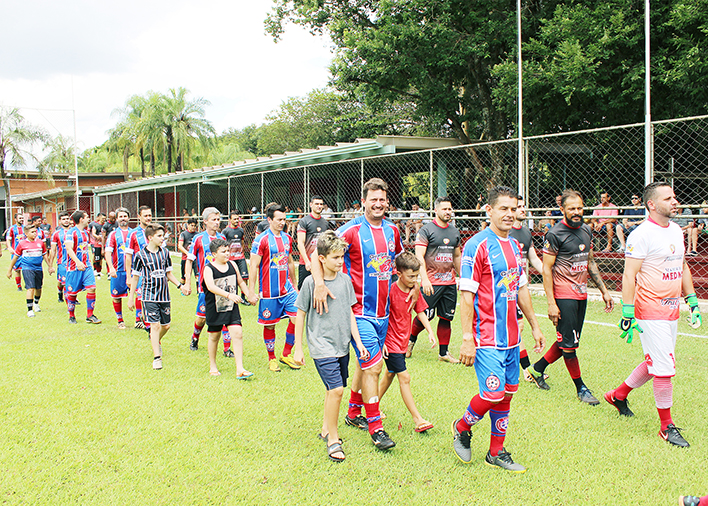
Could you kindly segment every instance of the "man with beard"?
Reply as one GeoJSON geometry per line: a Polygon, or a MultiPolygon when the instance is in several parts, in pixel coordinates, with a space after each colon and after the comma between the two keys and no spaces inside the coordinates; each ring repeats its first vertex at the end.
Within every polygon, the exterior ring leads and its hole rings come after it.
{"type": "Polygon", "coordinates": [[[561,196],[561,210],[564,217],[545,235],[543,262],[543,281],[548,303],[548,317],[556,328],[557,339],[542,358],[529,371],[532,380],[540,389],[547,390],[551,389],[544,379],[545,368],[562,357],[576,388],[579,400],[593,406],[600,403],[583,382],[576,352],[578,348],[587,305],[587,284],[588,272],[602,293],[605,304],[605,312],[610,313],[614,307],[614,302],[602,279],[598,268],[593,258],[591,247],[592,232],[590,227],[583,223],[583,199],[579,192],[565,189],[561,196]]]}
{"type": "Polygon", "coordinates": [[[317,242],[317,238],[327,230],[329,226],[328,222],[321,214],[324,208],[324,200],[319,195],[313,195],[310,202],[310,214],[300,219],[297,228],[297,246],[300,256],[299,260],[298,283],[298,290],[300,290],[306,278],[310,275],[311,267],[311,262],[310,257],[316,248],[317,242]]]}
{"type": "Polygon", "coordinates": [[[654,397],[661,424],[659,436],[670,444],[681,447],[690,446],[672,421],[673,387],[671,378],[676,374],[674,357],[681,292],[685,294],[690,309],[689,324],[694,328],[700,327],[702,321],[689,267],[684,258],[685,252],[682,232],[679,225],[669,220],[678,214],[678,203],[671,186],[664,182],[654,182],[645,187],[643,197],[648,213],[648,219],[639,225],[628,237],[626,250],[622,289],[623,313],[619,326],[622,331],[621,337],[631,343],[635,329],[639,332],[644,355],[644,359],[618,388],[605,394],[605,400],[617,408],[620,414],[629,417],[634,415],[627,405],[627,395],[653,378],[654,397]]]}
{"type": "Polygon", "coordinates": [[[103,225],[101,232],[102,241],[104,246],[104,251],[106,246],[109,234],[119,226],[116,221],[117,217],[116,216],[116,212],[110,211],[108,214],[108,219],[103,225]]]}
{"type": "Polygon", "coordinates": [[[110,290],[113,306],[117,317],[118,329],[122,330],[126,328],[123,318],[122,311],[122,299],[127,297],[129,292],[129,286],[125,283],[128,278],[125,265],[125,258],[131,230],[128,226],[129,218],[129,211],[125,208],[118,208],[115,213],[111,212],[115,220],[117,215],[117,227],[108,234],[105,245],[105,250],[104,254],[109,273],[110,281],[110,290]]]}
{"type": "Polygon", "coordinates": [[[71,227],[71,213],[68,211],[62,211],[59,215],[59,225],[52,236],[51,240],[50,255],[50,266],[56,258],[57,264],[57,278],[58,302],[64,302],[64,296],[66,276],[67,253],[64,243],[66,235],[71,227]]]}
{"type": "MultiPolygon", "coordinates": [[[[150,225],[152,220],[152,212],[150,207],[144,205],[139,207],[138,213],[139,223],[137,227],[131,230],[127,249],[125,253],[126,257],[125,268],[126,266],[126,285],[129,286],[132,280],[132,260],[134,255],[147,245],[148,240],[145,232],[148,225],[150,225]]],[[[149,324],[144,324],[142,316],[142,299],[141,295],[142,277],[137,284],[135,307],[136,305],[135,328],[149,330],[149,324]]]]}

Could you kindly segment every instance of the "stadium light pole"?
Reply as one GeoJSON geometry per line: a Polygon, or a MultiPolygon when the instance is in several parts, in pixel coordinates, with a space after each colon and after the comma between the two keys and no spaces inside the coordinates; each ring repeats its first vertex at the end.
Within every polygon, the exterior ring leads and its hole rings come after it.
{"type": "Polygon", "coordinates": [[[73,76],[72,74],[71,79],[72,101],[73,127],[74,135],[74,156],[75,180],[76,190],[75,194],[76,202],[76,210],[80,210],[79,201],[80,192],[79,187],[78,165],[77,152],[77,138],[76,117],[74,97],[73,76]]]}
{"type": "Polygon", "coordinates": [[[651,75],[650,68],[651,55],[650,44],[650,0],[645,0],[645,185],[653,181],[653,142],[651,118],[651,92],[650,79],[651,75]]]}
{"type": "Polygon", "coordinates": [[[517,24],[518,72],[518,96],[517,100],[518,112],[518,166],[518,192],[527,198],[524,186],[524,162],[523,129],[523,104],[522,100],[523,94],[522,55],[521,36],[521,0],[517,0],[517,24]]]}

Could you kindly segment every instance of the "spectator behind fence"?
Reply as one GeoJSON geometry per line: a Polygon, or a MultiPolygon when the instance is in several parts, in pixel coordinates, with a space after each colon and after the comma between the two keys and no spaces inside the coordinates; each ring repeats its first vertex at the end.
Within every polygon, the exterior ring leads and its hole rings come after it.
{"type": "Polygon", "coordinates": [[[560,209],[562,206],[562,196],[558,194],[555,198],[556,205],[556,209],[550,212],[550,216],[554,217],[556,219],[552,220],[551,226],[553,226],[555,223],[563,218],[563,214],[561,210],[560,209]]]}
{"type": "Polygon", "coordinates": [[[600,193],[600,204],[593,212],[591,222],[591,226],[595,234],[605,231],[608,239],[607,246],[602,252],[611,252],[615,226],[619,212],[616,206],[611,203],[611,198],[609,193],[605,191],[600,193]]]}
{"type": "Polygon", "coordinates": [[[415,239],[415,237],[423,225],[423,220],[427,217],[427,213],[419,208],[418,204],[412,204],[409,219],[406,223],[406,237],[405,242],[410,243],[411,230],[415,230],[413,235],[415,239]]]}
{"type": "Polygon", "coordinates": [[[697,255],[697,251],[695,254],[691,248],[692,244],[692,240],[694,224],[694,220],[685,216],[693,214],[690,208],[686,208],[681,211],[680,216],[673,219],[673,221],[677,223],[680,226],[683,233],[686,237],[687,244],[686,247],[686,256],[693,256],[697,255]]]}
{"type": "MultiPolygon", "coordinates": [[[[700,218],[696,220],[696,225],[692,231],[692,235],[693,249],[686,255],[692,256],[696,256],[698,253],[697,249],[698,237],[699,235],[708,233],[708,216],[705,218],[700,218]]],[[[704,215],[708,215],[708,201],[704,200],[701,205],[700,213],[698,214],[704,215]]]]}
{"type": "Polygon", "coordinates": [[[636,207],[632,209],[626,209],[623,214],[624,217],[621,223],[616,226],[617,237],[620,242],[619,252],[624,253],[626,246],[625,236],[628,236],[638,225],[644,221],[645,209],[641,201],[641,197],[636,194],[632,194],[631,199],[631,205],[636,207]],[[628,218],[636,216],[638,218],[628,218]]]}

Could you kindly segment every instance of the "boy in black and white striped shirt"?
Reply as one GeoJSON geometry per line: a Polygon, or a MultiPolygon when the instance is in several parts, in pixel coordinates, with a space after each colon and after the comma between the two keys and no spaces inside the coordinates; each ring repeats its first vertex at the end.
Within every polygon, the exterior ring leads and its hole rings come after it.
{"type": "Polygon", "coordinates": [[[170,298],[168,281],[173,283],[180,289],[182,285],[173,274],[171,260],[168,250],[162,246],[165,232],[162,225],[157,224],[147,226],[145,231],[148,244],[135,255],[132,264],[132,276],[128,306],[131,311],[135,306],[135,296],[139,277],[142,276],[142,292],[143,314],[145,322],[150,324],[150,338],[154,356],[153,369],[162,369],[161,348],[161,339],[166,334],[170,327],[171,318],[170,313],[170,298]]]}

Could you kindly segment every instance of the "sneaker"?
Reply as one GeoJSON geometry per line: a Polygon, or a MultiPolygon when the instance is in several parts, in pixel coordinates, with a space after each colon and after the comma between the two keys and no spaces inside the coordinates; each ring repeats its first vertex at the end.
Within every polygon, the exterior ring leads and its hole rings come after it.
{"type": "Polygon", "coordinates": [[[396,446],[396,444],[383,429],[380,429],[376,431],[370,436],[375,447],[380,450],[387,450],[392,448],[396,446]]]}
{"type": "Polygon", "coordinates": [[[349,415],[345,415],[345,424],[358,429],[363,430],[368,430],[368,422],[363,415],[358,415],[352,419],[349,415]]]}
{"type": "Polygon", "coordinates": [[[580,401],[588,404],[594,406],[599,405],[600,401],[594,396],[587,386],[583,385],[578,392],[577,395],[580,401]]]}
{"type": "Polygon", "coordinates": [[[234,352],[229,348],[229,349],[223,352],[224,356],[225,357],[230,358],[234,358],[235,356],[234,352]]]}
{"type": "MultiPolygon", "coordinates": [[[[527,370],[529,369],[522,369],[524,379],[528,382],[533,382],[533,380],[531,376],[531,373],[527,370]]],[[[549,375],[548,374],[544,372],[543,377],[544,380],[548,379],[549,375]]]]}
{"type": "Polygon", "coordinates": [[[694,250],[692,250],[688,252],[687,251],[686,256],[694,257],[698,255],[698,252],[694,250]]]}
{"type": "Polygon", "coordinates": [[[139,320],[135,322],[134,328],[137,329],[146,329],[146,327],[143,321],[141,320],[139,320]]]}
{"type": "Polygon", "coordinates": [[[70,315],[69,319],[69,323],[72,324],[76,324],[77,322],[75,317],[71,317],[70,315]]]}
{"type": "Polygon", "coordinates": [[[701,498],[696,496],[680,496],[679,499],[679,506],[699,506],[701,498]]]}
{"type": "Polygon", "coordinates": [[[550,386],[546,382],[543,375],[536,375],[534,370],[532,373],[532,369],[530,366],[527,370],[530,377],[529,381],[536,385],[539,389],[546,390],[550,390],[550,386]]]}
{"type": "Polygon", "coordinates": [[[36,304],[33,304],[33,311],[36,313],[41,312],[41,309],[39,305],[39,304],[34,303],[36,304]]]}
{"type": "Polygon", "coordinates": [[[293,355],[290,355],[286,356],[281,356],[280,361],[282,363],[286,365],[291,369],[295,370],[299,370],[302,366],[296,362],[292,356],[293,355]]]}
{"type": "Polygon", "coordinates": [[[33,310],[28,310],[27,313],[27,317],[35,317],[35,314],[33,310]]]}
{"type": "Polygon", "coordinates": [[[411,358],[413,349],[416,343],[413,341],[409,341],[407,349],[405,356],[407,358],[411,358]]]}
{"type": "Polygon", "coordinates": [[[460,419],[453,421],[452,427],[453,439],[453,449],[458,458],[464,463],[471,463],[471,451],[470,447],[471,435],[471,431],[465,431],[459,432],[456,426],[460,419]]]}
{"type": "Polygon", "coordinates": [[[461,361],[454,357],[448,352],[443,356],[439,356],[438,359],[440,361],[449,363],[454,364],[459,364],[460,362],[461,361]]]}
{"type": "Polygon", "coordinates": [[[60,303],[64,303],[64,299],[63,296],[59,295],[58,298],[58,302],[60,303]]]}
{"type": "Polygon", "coordinates": [[[526,467],[514,462],[509,452],[508,452],[503,448],[496,457],[491,456],[491,452],[488,452],[485,459],[485,463],[493,467],[496,466],[514,473],[522,473],[526,472],[526,467]]]}
{"type": "Polygon", "coordinates": [[[618,253],[623,254],[625,253],[625,247],[619,247],[618,249],[618,253]]]}
{"type": "Polygon", "coordinates": [[[94,315],[91,316],[86,318],[86,322],[92,324],[99,324],[103,322],[94,315]]]}
{"type": "Polygon", "coordinates": [[[627,400],[619,400],[614,397],[614,391],[611,391],[604,394],[604,398],[607,402],[615,407],[618,411],[620,415],[633,418],[634,414],[628,406],[627,400]]]}
{"type": "Polygon", "coordinates": [[[21,287],[18,286],[17,289],[18,292],[22,292],[23,291],[21,287]]]}
{"type": "Polygon", "coordinates": [[[121,330],[125,330],[126,328],[126,326],[124,322],[122,321],[117,323],[117,328],[121,330]]]}
{"type": "Polygon", "coordinates": [[[190,350],[193,351],[197,351],[198,349],[198,339],[192,338],[190,346],[190,350]]]}
{"type": "Polygon", "coordinates": [[[669,424],[666,430],[659,431],[659,436],[666,441],[671,444],[676,446],[688,448],[690,445],[683,437],[680,433],[681,429],[677,427],[673,424],[669,424]]]}
{"type": "Polygon", "coordinates": [[[152,366],[154,370],[159,370],[163,367],[161,358],[158,358],[153,360],[152,366]]]}
{"type": "Polygon", "coordinates": [[[279,368],[277,359],[274,358],[269,360],[269,364],[268,366],[270,371],[273,372],[281,372],[281,369],[279,368]]]}

